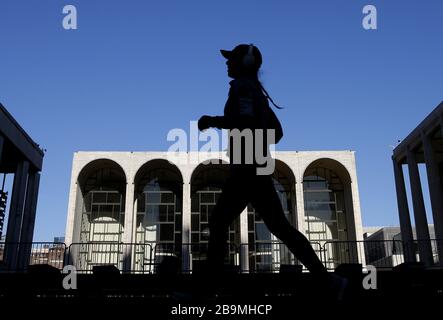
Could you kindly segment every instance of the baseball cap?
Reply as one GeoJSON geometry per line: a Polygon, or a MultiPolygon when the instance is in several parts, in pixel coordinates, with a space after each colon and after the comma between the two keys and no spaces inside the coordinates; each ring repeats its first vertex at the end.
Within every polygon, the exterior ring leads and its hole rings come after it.
{"type": "MultiPolygon", "coordinates": [[[[234,49],[230,50],[220,50],[221,54],[227,59],[236,59],[243,58],[248,53],[250,45],[248,44],[239,44],[241,45],[237,45],[234,49]]],[[[253,47],[252,53],[254,57],[256,68],[260,67],[262,63],[262,57],[261,53],[257,47],[251,44],[253,47]]]]}

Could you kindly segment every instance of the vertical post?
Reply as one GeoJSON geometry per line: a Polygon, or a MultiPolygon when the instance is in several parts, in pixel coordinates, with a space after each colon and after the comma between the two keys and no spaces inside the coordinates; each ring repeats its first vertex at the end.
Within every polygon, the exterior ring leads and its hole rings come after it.
{"type": "Polygon", "coordinates": [[[441,181],[439,172],[435,157],[433,148],[430,139],[426,134],[422,134],[422,140],[424,152],[424,157],[425,161],[429,187],[429,191],[434,223],[435,237],[438,241],[437,242],[437,247],[439,260],[439,264],[443,266],[443,195],[441,181]]]}
{"type": "Polygon", "coordinates": [[[130,272],[132,268],[132,242],[133,236],[134,204],[134,184],[131,180],[126,185],[125,200],[125,216],[124,222],[125,220],[123,235],[123,272],[130,272]]]}
{"type": "Polygon", "coordinates": [[[296,206],[296,210],[297,216],[296,227],[300,232],[306,236],[307,236],[306,231],[307,227],[305,224],[305,217],[304,196],[303,184],[302,180],[303,178],[302,176],[300,181],[295,183],[296,206]]]}
{"type": "Polygon", "coordinates": [[[404,177],[401,164],[397,162],[396,158],[392,158],[393,162],[395,182],[397,196],[397,200],[401,232],[404,250],[405,262],[415,262],[416,260],[412,244],[413,238],[412,229],[408,205],[406,191],[405,186],[404,177]]]}
{"type": "Polygon", "coordinates": [[[16,171],[14,177],[13,187],[7,229],[5,251],[5,259],[7,268],[11,270],[16,269],[17,265],[18,249],[18,243],[20,240],[22,222],[25,200],[27,179],[29,168],[29,161],[22,161],[17,164],[16,171]]]}
{"type": "Polygon", "coordinates": [[[407,151],[407,159],[411,190],[417,237],[420,260],[422,262],[427,266],[433,265],[433,260],[428,225],[421,184],[419,172],[417,163],[415,153],[408,148],[407,151]]]}
{"type": "Polygon", "coordinates": [[[39,187],[40,178],[40,174],[37,172],[32,172],[29,176],[27,189],[26,194],[26,200],[24,210],[22,228],[20,242],[21,242],[18,255],[18,265],[19,269],[24,269],[29,263],[29,259],[31,254],[36,214],[37,203],[39,187]]]}
{"type": "Polygon", "coordinates": [[[191,188],[189,182],[185,182],[183,185],[183,190],[182,195],[183,193],[182,206],[182,271],[186,272],[191,270],[191,265],[190,256],[191,252],[190,249],[191,218],[191,188]]]}
{"type": "Polygon", "coordinates": [[[249,254],[248,231],[248,213],[247,206],[243,211],[240,216],[240,266],[241,272],[249,272],[249,254]]]}

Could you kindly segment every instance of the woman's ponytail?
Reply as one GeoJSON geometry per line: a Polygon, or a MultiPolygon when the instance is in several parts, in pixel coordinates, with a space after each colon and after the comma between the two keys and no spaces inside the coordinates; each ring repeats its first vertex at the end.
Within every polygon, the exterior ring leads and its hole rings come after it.
{"type": "Polygon", "coordinates": [[[283,108],[277,105],[269,95],[265,88],[263,86],[259,80],[258,82],[260,87],[266,97],[275,107],[279,109],[283,109],[283,108]]]}

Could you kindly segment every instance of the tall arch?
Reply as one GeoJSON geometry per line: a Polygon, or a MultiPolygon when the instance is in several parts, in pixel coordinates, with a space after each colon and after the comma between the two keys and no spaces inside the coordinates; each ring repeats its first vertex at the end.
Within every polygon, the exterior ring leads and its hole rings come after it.
{"type": "MultiPolygon", "coordinates": [[[[199,263],[206,259],[206,254],[209,237],[209,219],[213,209],[221,193],[222,188],[229,174],[229,165],[225,162],[220,160],[217,164],[216,161],[207,161],[198,165],[192,173],[191,178],[191,244],[192,266],[195,271],[199,263]]],[[[239,261],[237,248],[240,243],[240,222],[237,218],[229,228],[229,254],[227,258],[231,264],[238,265],[239,261]]]]}
{"type": "Polygon", "coordinates": [[[145,271],[153,265],[158,266],[163,260],[165,256],[173,256],[178,257],[181,255],[182,239],[182,223],[183,219],[182,210],[183,179],[180,171],[175,165],[164,159],[155,159],[149,161],[140,167],[135,176],[134,181],[134,211],[135,216],[133,230],[134,238],[138,248],[133,252],[134,258],[133,262],[135,271],[145,271]],[[153,255],[149,254],[152,248],[153,255]]]}
{"type": "Polygon", "coordinates": [[[323,158],[314,161],[307,167],[303,175],[303,187],[306,235],[310,241],[317,242],[323,246],[327,243],[325,255],[326,260],[325,262],[329,268],[335,268],[338,264],[348,262],[354,262],[352,257],[357,257],[357,249],[355,245],[351,246],[348,241],[355,238],[356,231],[355,227],[353,201],[351,183],[352,182],[350,174],[343,164],[336,160],[328,158],[323,158]]]}
{"type": "Polygon", "coordinates": [[[77,181],[79,191],[75,208],[77,225],[75,238],[78,243],[79,248],[74,247],[73,250],[77,258],[77,268],[81,270],[90,270],[93,266],[112,263],[120,266],[123,261],[119,261],[121,254],[121,248],[119,244],[122,240],[125,218],[126,174],[120,165],[113,161],[108,159],[97,159],[84,166],[78,176],[77,181]]]}

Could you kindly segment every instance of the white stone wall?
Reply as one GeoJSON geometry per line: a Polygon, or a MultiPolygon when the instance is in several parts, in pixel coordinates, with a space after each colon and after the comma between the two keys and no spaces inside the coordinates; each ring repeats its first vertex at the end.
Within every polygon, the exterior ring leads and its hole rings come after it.
{"type": "MultiPolygon", "coordinates": [[[[199,164],[208,159],[221,159],[228,162],[225,152],[200,153],[194,152],[173,154],[165,152],[75,152],[73,159],[65,240],[68,246],[76,240],[75,235],[78,230],[78,222],[81,218],[80,215],[76,217],[76,202],[81,199],[80,190],[77,184],[77,180],[82,169],[94,160],[105,159],[112,160],[121,167],[126,176],[127,184],[125,206],[125,229],[123,237],[125,243],[133,242],[134,194],[134,179],[138,171],[143,165],[151,160],[158,159],[170,160],[179,170],[183,178],[183,243],[190,243],[191,190],[190,185],[192,173],[199,164]]],[[[350,177],[353,208],[353,215],[355,238],[350,240],[363,240],[363,234],[355,159],[354,151],[280,151],[273,154],[274,158],[282,161],[292,170],[295,180],[297,227],[301,232],[305,233],[304,221],[305,217],[303,194],[303,178],[305,171],[312,162],[321,159],[332,159],[341,164],[347,171],[350,177]]],[[[247,217],[241,217],[241,234],[247,234],[247,217]]]]}

